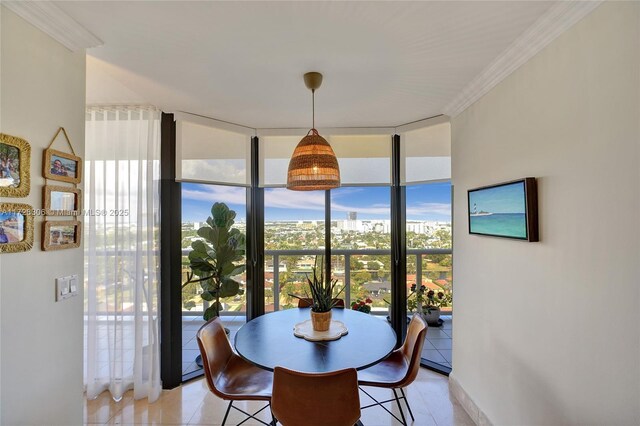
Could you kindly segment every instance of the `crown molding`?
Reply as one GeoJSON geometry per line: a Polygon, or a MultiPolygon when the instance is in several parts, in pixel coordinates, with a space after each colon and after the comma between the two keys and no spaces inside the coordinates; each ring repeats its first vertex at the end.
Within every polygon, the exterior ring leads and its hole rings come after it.
{"type": "Polygon", "coordinates": [[[444,109],[444,114],[454,117],[462,112],[539,52],[550,43],[580,20],[597,8],[602,2],[601,0],[593,1],[574,1],[559,1],[554,4],[529,28],[521,35],[502,53],[462,90],[444,109]]]}
{"type": "Polygon", "coordinates": [[[34,26],[50,36],[73,52],[102,45],[103,42],[72,18],[55,4],[49,1],[2,1],[2,5],[6,7],[34,26]]]}

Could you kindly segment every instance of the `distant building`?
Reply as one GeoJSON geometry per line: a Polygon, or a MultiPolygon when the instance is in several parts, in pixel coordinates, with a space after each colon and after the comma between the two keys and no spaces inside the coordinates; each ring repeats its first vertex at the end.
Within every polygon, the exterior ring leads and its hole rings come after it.
{"type": "Polygon", "coordinates": [[[349,220],[353,221],[357,220],[357,212],[347,212],[347,220],[349,220]]]}

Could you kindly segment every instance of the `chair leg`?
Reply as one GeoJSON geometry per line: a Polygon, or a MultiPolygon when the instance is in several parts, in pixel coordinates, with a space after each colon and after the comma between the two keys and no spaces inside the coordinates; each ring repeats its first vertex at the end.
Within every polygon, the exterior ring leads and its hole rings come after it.
{"type": "Polygon", "coordinates": [[[222,422],[222,426],[224,426],[226,422],[227,418],[233,403],[233,401],[230,401],[226,411],[222,422]]]}
{"type": "Polygon", "coordinates": [[[415,419],[409,404],[408,400],[405,395],[403,388],[400,388],[401,393],[407,407],[412,420],[413,421],[415,421],[415,419]]]}
{"type": "Polygon", "coordinates": [[[397,392],[395,388],[391,389],[393,390],[395,398],[395,400],[398,406],[402,419],[402,424],[405,426],[407,426],[407,424],[405,416],[403,412],[403,409],[400,403],[400,398],[399,400],[397,392]]]}
{"type": "MultiPolygon", "coordinates": [[[[383,404],[391,402],[396,401],[396,397],[388,400],[380,401],[376,400],[373,396],[360,386],[359,385],[359,389],[364,393],[371,399],[375,402],[375,403],[360,407],[361,410],[377,406],[381,407],[385,411],[399,422],[406,426],[406,422],[401,419],[393,413],[386,407],[383,404]]],[[[402,409],[401,412],[402,414],[402,409]]]]}

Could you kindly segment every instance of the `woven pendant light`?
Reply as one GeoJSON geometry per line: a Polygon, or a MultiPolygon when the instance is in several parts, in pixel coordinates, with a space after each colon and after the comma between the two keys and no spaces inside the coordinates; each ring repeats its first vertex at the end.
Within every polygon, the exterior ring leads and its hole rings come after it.
{"type": "Polygon", "coordinates": [[[304,75],[305,84],[312,92],[313,127],[308,133],[298,144],[293,153],[288,167],[287,184],[287,189],[300,191],[325,190],[340,187],[340,174],[338,162],[334,152],[330,145],[318,132],[315,128],[315,91],[322,84],[322,74],[315,72],[311,72],[304,75]]]}

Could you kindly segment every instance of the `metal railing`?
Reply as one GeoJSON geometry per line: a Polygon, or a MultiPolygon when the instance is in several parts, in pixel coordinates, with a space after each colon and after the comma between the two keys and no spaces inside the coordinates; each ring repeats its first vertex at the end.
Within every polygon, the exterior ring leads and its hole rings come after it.
{"type": "MultiPolygon", "coordinates": [[[[265,257],[271,256],[273,264],[273,295],[274,311],[280,310],[280,260],[281,256],[320,256],[325,254],[324,250],[318,249],[310,250],[264,250],[265,257]]],[[[387,255],[391,256],[391,250],[381,249],[364,249],[360,250],[352,249],[331,249],[331,256],[344,256],[344,283],[345,291],[344,296],[346,305],[349,306],[351,299],[351,261],[353,256],[376,255],[387,255]]],[[[407,249],[407,256],[416,256],[416,282],[423,282],[423,274],[422,261],[424,256],[435,255],[452,255],[452,249],[407,249]]],[[[190,310],[192,311],[183,311],[183,316],[202,315],[203,311],[190,310]]],[[[220,315],[227,316],[233,316],[246,313],[244,311],[235,311],[229,312],[223,311],[220,315]]],[[[182,249],[182,256],[188,255],[190,249],[182,249]]],[[[381,311],[377,311],[373,310],[371,314],[385,314],[381,311]]],[[[203,301],[203,309],[208,308],[208,302],[203,301]]]]}

